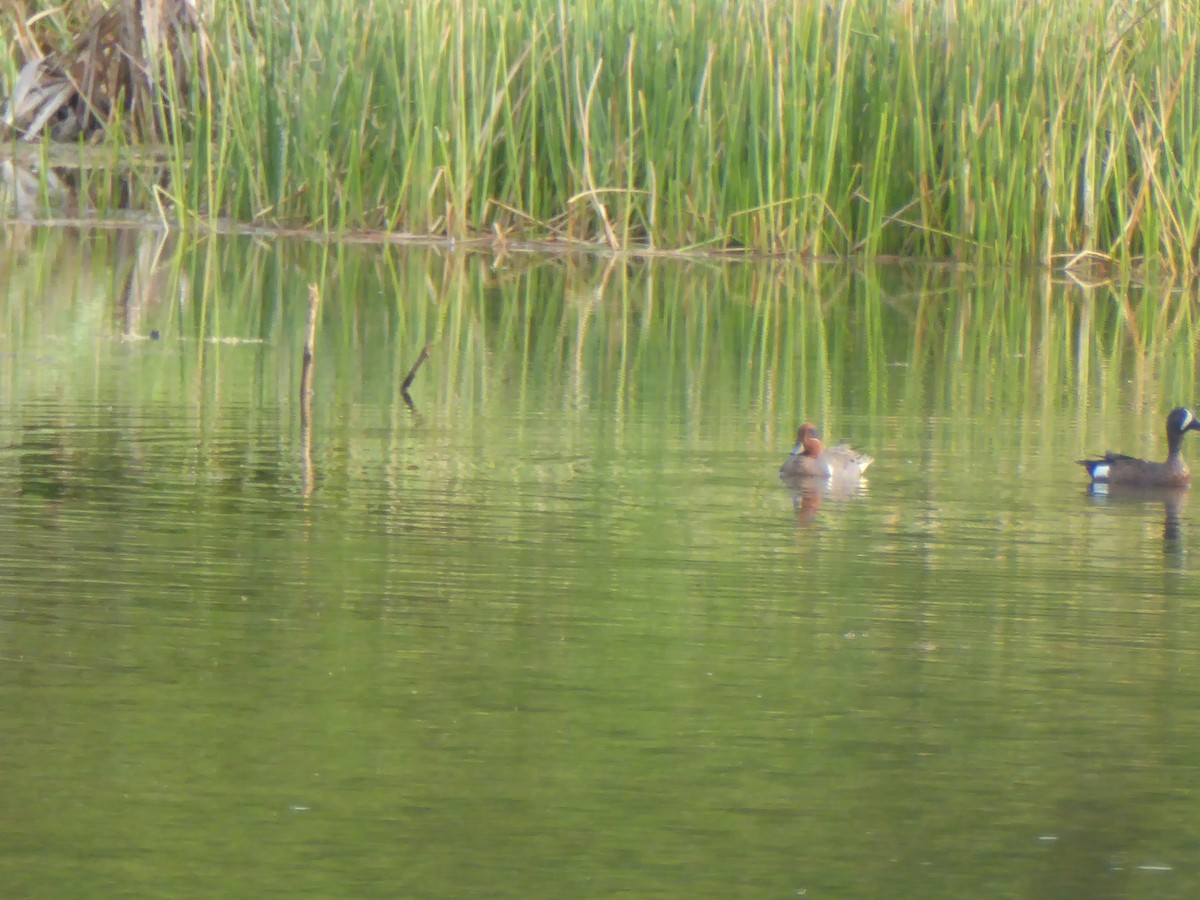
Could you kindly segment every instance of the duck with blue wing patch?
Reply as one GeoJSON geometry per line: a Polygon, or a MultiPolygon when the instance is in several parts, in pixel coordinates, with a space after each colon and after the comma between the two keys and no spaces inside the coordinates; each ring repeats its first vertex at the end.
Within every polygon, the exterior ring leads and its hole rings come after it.
{"type": "Polygon", "coordinates": [[[1180,407],[1172,410],[1166,420],[1168,455],[1164,462],[1148,461],[1128,455],[1108,452],[1101,458],[1078,460],[1078,464],[1086,468],[1093,484],[1117,484],[1152,487],[1188,485],[1191,480],[1190,471],[1182,456],[1182,442],[1184,434],[1190,430],[1200,430],[1200,424],[1188,409],[1180,407]]]}

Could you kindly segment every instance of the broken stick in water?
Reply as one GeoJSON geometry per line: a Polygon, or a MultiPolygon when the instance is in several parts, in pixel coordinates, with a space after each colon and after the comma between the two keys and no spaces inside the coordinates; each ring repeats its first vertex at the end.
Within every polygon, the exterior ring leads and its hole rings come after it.
{"type": "Polygon", "coordinates": [[[425,345],[420,352],[415,362],[409,371],[402,384],[401,391],[406,400],[409,400],[408,391],[418,371],[425,361],[429,358],[432,345],[425,345]]]}
{"type": "Polygon", "coordinates": [[[427,345],[422,348],[415,362],[409,371],[402,384],[401,391],[408,394],[408,390],[421,366],[429,358],[431,350],[431,345],[427,345]]]}

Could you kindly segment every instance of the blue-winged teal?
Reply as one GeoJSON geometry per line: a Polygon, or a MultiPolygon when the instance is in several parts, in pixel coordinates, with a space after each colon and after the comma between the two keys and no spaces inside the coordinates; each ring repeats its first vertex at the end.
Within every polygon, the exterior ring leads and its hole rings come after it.
{"type": "Polygon", "coordinates": [[[825,448],[813,423],[806,422],[799,429],[795,446],[780,470],[780,476],[787,478],[812,478],[832,480],[843,480],[858,479],[873,462],[873,458],[855,451],[843,442],[829,448],[825,448]]]}
{"type": "Polygon", "coordinates": [[[1078,463],[1086,468],[1093,482],[1099,484],[1118,484],[1136,486],[1182,486],[1190,483],[1191,473],[1181,454],[1182,439],[1186,431],[1200,428],[1194,415],[1187,409],[1180,407],[1172,410],[1167,416],[1166,423],[1168,454],[1165,462],[1152,462],[1122,454],[1107,452],[1102,458],[1079,460],[1078,463]]]}

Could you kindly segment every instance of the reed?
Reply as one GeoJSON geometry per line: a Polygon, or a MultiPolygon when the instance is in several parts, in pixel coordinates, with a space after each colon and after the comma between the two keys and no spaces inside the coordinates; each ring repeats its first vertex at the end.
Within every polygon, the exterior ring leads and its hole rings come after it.
{"type": "Polygon", "coordinates": [[[778,254],[947,257],[970,261],[1066,263],[1086,252],[1121,267],[1144,263],[1178,271],[1195,268],[1200,242],[1200,92],[1193,91],[1200,25],[1187,0],[1150,5],[1049,2],[759,3],[748,0],[696,0],[684,5],[560,0],[384,2],[250,0],[216,5],[206,28],[205,91],[193,93],[179,116],[185,151],[173,156],[170,196],[177,219],[220,219],[339,232],[375,230],[447,237],[577,241],[627,249],[741,249],[778,254]]]}
{"type": "Polygon", "coordinates": [[[1056,0],[1049,2],[770,4],[698,0],[683,7],[541,0],[506,3],[315,2],[298,9],[270,0],[220,5],[210,29],[216,88],[194,106],[192,165],[176,171],[189,207],[213,215],[338,231],[375,229],[463,238],[483,234],[666,249],[743,247],[767,253],[900,255],[1050,263],[1086,251],[1128,264],[1144,259],[1179,271],[1195,265],[1200,221],[1193,199],[1200,182],[1200,95],[1188,89],[1200,28],[1181,0],[1147,8],[1056,0]]]}

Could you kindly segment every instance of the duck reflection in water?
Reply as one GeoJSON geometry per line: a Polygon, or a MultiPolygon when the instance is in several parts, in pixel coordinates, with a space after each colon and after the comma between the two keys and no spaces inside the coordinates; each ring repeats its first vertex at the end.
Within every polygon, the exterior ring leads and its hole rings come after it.
{"type": "Polygon", "coordinates": [[[866,494],[868,483],[864,480],[853,483],[822,481],[817,479],[784,475],[780,478],[792,492],[794,509],[798,523],[807,525],[814,520],[826,499],[837,501],[846,500],[866,494]]]}
{"type": "Polygon", "coordinates": [[[866,487],[862,477],[873,461],[872,457],[858,452],[843,442],[826,449],[814,424],[806,421],[798,430],[796,442],[789,456],[780,469],[780,479],[793,490],[795,507],[800,522],[806,524],[815,517],[825,498],[845,499],[859,494],[866,487]]]}
{"type": "Polygon", "coordinates": [[[1088,494],[1096,504],[1129,507],[1150,506],[1162,503],[1164,508],[1163,539],[1165,543],[1175,543],[1180,537],[1181,513],[1188,503],[1190,492],[1188,485],[1164,486],[1146,486],[1115,483],[1092,483],[1088,489],[1088,494]]]}

